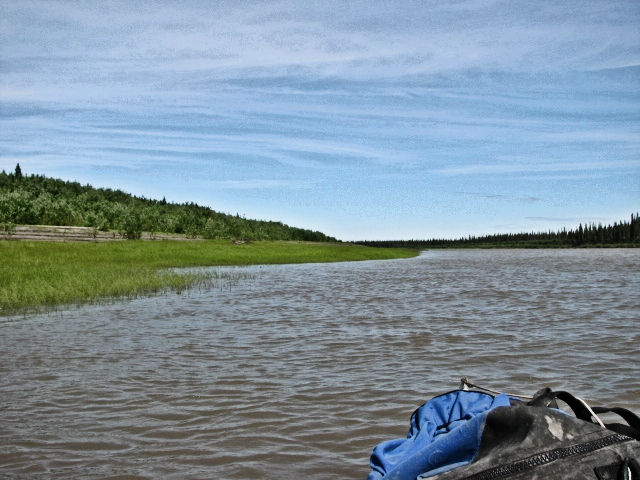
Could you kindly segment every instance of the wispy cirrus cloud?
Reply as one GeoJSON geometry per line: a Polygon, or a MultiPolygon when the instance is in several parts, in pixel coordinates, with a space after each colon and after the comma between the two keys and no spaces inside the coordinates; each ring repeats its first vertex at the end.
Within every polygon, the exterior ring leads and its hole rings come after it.
{"type": "Polygon", "coordinates": [[[640,198],[635,179],[640,169],[640,92],[640,10],[633,0],[544,2],[464,0],[454,2],[396,1],[217,1],[153,2],[24,0],[0,4],[0,168],[12,169],[17,161],[28,171],[124,185],[148,195],[182,189],[183,196],[220,202],[230,210],[251,212],[251,201],[297,218],[321,217],[355,229],[353,218],[393,218],[387,224],[442,225],[429,217],[450,208],[438,199],[452,199],[451,210],[493,218],[518,208],[516,218],[545,217],[549,205],[565,205],[570,219],[581,209],[600,210],[603,197],[619,212],[640,198]],[[296,203],[277,191],[289,193],[295,188],[296,203]]]}
{"type": "Polygon", "coordinates": [[[542,216],[538,217],[534,216],[532,217],[526,217],[524,219],[539,222],[554,222],[566,224],[578,223],[579,222],[585,223],[598,222],[605,222],[609,220],[603,217],[591,217],[587,218],[581,217],[556,217],[542,216]]]}
{"type": "Polygon", "coordinates": [[[434,172],[443,175],[455,176],[464,175],[503,175],[526,174],[539,173],[537,174],[564,172],[583,172],[608,170],[606,171],[617,170],[632,171],[640,169],[640,159],[638,160],[621,161],[617,160],[610,161],[606,160],[599,161],[575,162],[543,162],[527,164],[484,164],[464,165],[435,169],[434,172]]]}
{"type": "Polygon", "coordinates": [[[171,2],[140,3],[133,7],[129,2],[72,2],[25,1],[2,4],[5,19],[2,30],[3,57],[16,67],[34,64],[46,67],[45,76],[59,65],[72,65],[79,67],[65,73],[62,79],[103,81],[98,72],[108,72],[107,83],[129,83],[160,75],[160,82],[200,71],[213,78],[232,78],[242,71],[259,74],[339,76],[349,78],[395,77],[416,74],[433,74],[474,69],[489,71],[513,70],[533,72],[607,68],[640,64],[635,25],[639,14],[632,2],[618,2],[614,10],[608,2],[564,2],[561,6],[522,2],[500,5],[490,2],[461,2],[456,5],[437,2],[408,2],[400,10],[391,2],[351,2],[347,5],[341,2],[192,2],[179,9],[171,2]]]}
{"type": "Polygon", "coordinates": [[[279,189],[283,188],[288,189],[303,189],[312,188],[316,182],[308,181],[287,180],[279,179],[267,179],[261,178],[259,179],[225,180],[219,181],[211,181],[207,182],[210,187],[217,189],[250,190],[261,189],[279,189]]]}
{"type": "Polygon", "coordinates": [[[528,195],[530,196],[520,196],[508,194],[487,193],[477,192],[467,192],[460,191],[456,192],[453,192],[457,195],[480,198],[495,200],[506,200],[511,201],[515,200],[521,202],[528,203],[541,202],[544,200],[536,196],[528,195]]]}

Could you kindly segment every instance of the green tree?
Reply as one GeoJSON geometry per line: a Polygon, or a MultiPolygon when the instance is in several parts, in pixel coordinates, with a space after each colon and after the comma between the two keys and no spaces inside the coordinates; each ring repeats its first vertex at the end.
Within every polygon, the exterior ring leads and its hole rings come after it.
{"type": "Polygon", "coordinates": [[[141,214],[142,226],[142,230],[149,233],[153,239],[157,233],[159,231],[161,223],[161,217],[158,209],[149,206],[142,209],[141,214]]]}
{"type": "Polygon", "coordinates": [[[124,215],[120,218],[118,230],[122,237],[129,239],[138,239],[141,237],[142,229],[142,221],[139,213],[132,208],[126,208],[124,215]]]}
{"type": "Polygon", "coordinates": [[[210,217],[206,221],[203,230],[202,234],[204,238],[209,239],[220,238],[224,238],[229,236],[225,223],[220,219],[215,219],[210,217]]]}
{"type": "Polygon", "coordinates": [[[36,220],[32,210],[32,204],[34,199],[32,194],[23,190],[16,190],[0,194],[0,221],[5,222],[9,222],[17,224],[35,224],[36,220]]]}

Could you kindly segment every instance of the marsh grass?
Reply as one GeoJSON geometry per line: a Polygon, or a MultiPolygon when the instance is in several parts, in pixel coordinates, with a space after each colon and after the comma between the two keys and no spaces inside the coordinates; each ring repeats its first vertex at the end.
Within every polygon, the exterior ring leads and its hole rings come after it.
{"type": "Polygon", "coordinates": [[[418,251],[407,249],[380,249],[350,244],[264,241],[237,245],[219,239],[194,242],[168,241],[134,241],[95,243],[61,242],[0,241],[0,316],[45,308],[52,308],[58,305],[105,301],[112,298],[132,297],[169,291],[181,291],[199,284],[207,284],[217,277],[217,273],[192,271],[178,272],[172,269],[187,267],[350,261],[412,257],[418,251]]]}

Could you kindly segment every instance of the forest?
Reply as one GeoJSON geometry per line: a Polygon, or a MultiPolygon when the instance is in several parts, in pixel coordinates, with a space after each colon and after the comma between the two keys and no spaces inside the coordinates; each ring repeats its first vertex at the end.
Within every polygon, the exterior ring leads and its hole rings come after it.
{"type": "Polygon", "coordinates": [[[612,225],[593,224],[579,225],[578,229],[542,232],[532,233],[517,233],[497,234],[482,236],[469,236],[458,239],[402,240],[392,241],[361,241],[356,243],[368,246],[382,247],[429,248],[552,248],[609,246],[630,247],[640,247],[640,215],[632,213],[629,221],[616,222],[612,225]]]}
{"type": "MultiPolygon", "coordinates": [[[[339,241],[320,232],[288,226],[280,222],[247,219],[238,215],[224,214],[194,203],[179,204],[139,197],[118,190],[99,188],[39,175],[23,175],[19,163],[12,173],[0,172],[0,229],[8,233],[17,225],[58,225],[91,227],[103,231],[116,231],[126,239],[139,239],[142,232],[183,234],[192,238],[222,238],[256,240],[286,240],[332,242],[339,241]]],[[[575,229],[543,232],[497,234],[450,239],[367,241],[354,242],[365,246],[421,249],[426,248],[522,247],[527,248],[550,248],[604,246],[640,247],[640,215],[632,213],[629,221],[616,222],[612,225],[584,224],[575,229]]]]}
{"type": "Polygon", "coordinates": [[[332,242],[338,241],[320,232],[288,226],[280,222],[247,219],[238,215],[224,214],[194,203],[179,204],[139,197],[117,190],[106,188],[96,188],[78,183],[51,178],[41,175],[24,175],[18,163],[14,172],[8,173],[3,170],[0,174],[0,228],[9,234],[16,225],[58,225],[91,227],[103,231],[116,231],[125,238],[132,239],[140,238],[142,232],[183,234],[192,238],[200,237],[209,239],[220,238],[255,240],[286,240],[332,242]]]}

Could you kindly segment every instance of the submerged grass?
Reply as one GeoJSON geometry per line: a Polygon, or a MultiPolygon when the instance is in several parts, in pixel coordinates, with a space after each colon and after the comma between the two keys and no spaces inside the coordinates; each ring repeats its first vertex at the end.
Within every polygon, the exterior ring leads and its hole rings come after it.
{"type": "Polygon", "coordinates": [[[237,245],[219,239],[193,242],[175,241],[133,241],[100,243],[7,241],[0,241],[0,315],[8,315],[58,305],[101,301],[109,298],[145,295],[168,290],[179,291],[211,280],[212,274],[192,272],[180,273],[170,270],[179,267],[217,266],[348,261],[414,257],[418,251],[409,249],[380,249],[350,244],[264,241],[237,245]]]}

